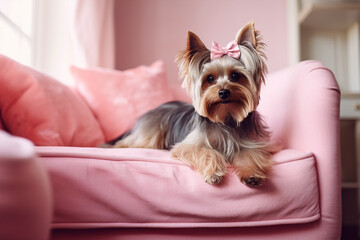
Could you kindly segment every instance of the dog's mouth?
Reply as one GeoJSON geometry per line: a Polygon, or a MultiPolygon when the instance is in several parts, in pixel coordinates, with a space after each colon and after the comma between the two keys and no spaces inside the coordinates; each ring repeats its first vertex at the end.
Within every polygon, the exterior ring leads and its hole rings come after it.
{"type": "Polygon", "coordinates": [[[234,102],[231,100],[223,100],[225,101],[221,101],[220,103],[224,104],[228,104],[234,102]]]}

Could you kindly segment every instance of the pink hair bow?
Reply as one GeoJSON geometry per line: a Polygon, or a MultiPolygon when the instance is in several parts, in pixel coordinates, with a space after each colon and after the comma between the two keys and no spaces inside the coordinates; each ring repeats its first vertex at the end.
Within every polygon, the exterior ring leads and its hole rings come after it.
{"type": "Polygon", "coordinates": [[[224,48],[222,48],[218,43],[214,41],[212,42],[211,51],[211,60],[213,60],[220,57],[224,55],[227,55],[236,59],[238,59],[240,56],[240,49],[236,41],[234,40],[227,44],[228,45],[224,48]]]}

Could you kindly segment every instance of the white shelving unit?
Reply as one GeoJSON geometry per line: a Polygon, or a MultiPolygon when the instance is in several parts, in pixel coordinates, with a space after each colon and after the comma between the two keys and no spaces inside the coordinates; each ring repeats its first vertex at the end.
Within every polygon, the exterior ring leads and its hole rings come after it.
{"type": "Polygon", "coordinates": [[[339,84],[342,93],[340,114],[341,120],[342,175],[343,201],[343,225],[358,225],[358,231],[360,231],[360,118],[360,0],[288,0],[289,45],[292,50],[295,49],[290,56],[290,61],[294,63],[298,61],[310,59],[319,60],[332,70],[339,84]]]}
{"type": "Polygon", "coordinates": [[[298,20],[300,27],[301,59],[306,59],[313,58],[322,60],[326,66],[332,69],[339,83],[342,92],[347,93],[360,93],[360,72],[359,68],[360,64],[360,36],[360,1],[355,2],[339,1],[333,1],[302,1],[303,5],[298,16],[298,20]]]}

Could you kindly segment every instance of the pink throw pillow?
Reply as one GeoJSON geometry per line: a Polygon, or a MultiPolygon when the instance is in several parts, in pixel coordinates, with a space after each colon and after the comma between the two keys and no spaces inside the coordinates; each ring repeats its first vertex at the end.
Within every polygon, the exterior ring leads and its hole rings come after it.
{"type": "Polygon", "coordinates": [[[98,68],[83,69],[72,66],[71,71],[75,79],[76,87],[79,92],[84,98],[90,106],[101,125],[107,142],[117,137],[133,126],[137,118],[146,112],[156,107],[165,102],[173,100],[172,94],[166,78],[165,67],[162,61],[157,61],[150,66],[140,66],[133,69],[122,71],[98,68]]]}
{"type": "Polygon", "coordinates": [[[42,146],[95,146],[104,141],[104,136],[98,123],[86,103],[69,88],[52,78],[30,68],[20,64],[0,54],[0,115],[4,129],[13,134],[19,136],[24,137],[32,141],[35,145],[42,146]]]}

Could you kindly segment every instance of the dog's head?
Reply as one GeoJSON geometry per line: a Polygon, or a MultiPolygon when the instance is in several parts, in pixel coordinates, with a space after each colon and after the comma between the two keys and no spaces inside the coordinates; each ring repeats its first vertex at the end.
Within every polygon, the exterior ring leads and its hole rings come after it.
{"type": "Polygon", "coordinates": [[[192,99],[195,109],[200,115],[205,117],[214,122],[224,123],[231,118],[239,124],[251,112],[255,110],[259,102],[259,98],[261,85],[264,81],[267,70],[265,63],[264,45],[261,41],[261,37],[254,27],[254,23],[250,22],[239,31],[236,36],[236,40],[228,44],[227,48],[221,48],[218,44],[213,42],[213,47],[209,50],[195,33],[188,32],[187,43],[186,48],[178,54],[176,61],[178,64],[180,72],[180,76],[184,78],[183,86],[192,99]]]}

